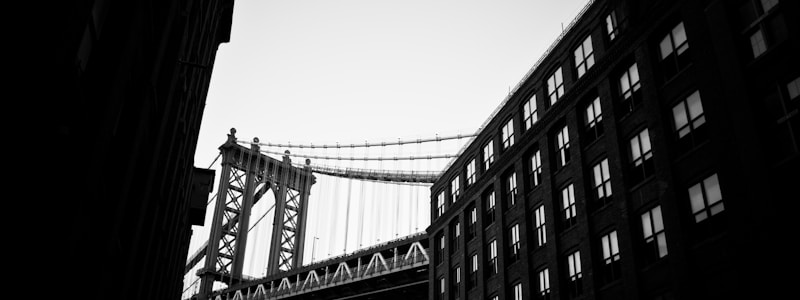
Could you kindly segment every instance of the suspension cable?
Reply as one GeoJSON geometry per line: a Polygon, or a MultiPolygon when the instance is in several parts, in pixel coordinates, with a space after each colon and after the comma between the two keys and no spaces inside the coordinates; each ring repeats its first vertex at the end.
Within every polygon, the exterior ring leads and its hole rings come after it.
{"type": "Polygon", "coordinates": [[[351,160],[349,161],[358,160],[372,161],[395,160],[403,160],[442,159],[453,158],[459,156],[456,154],[425,155],[414,156],[410,156],[376,157],[352,157],[354,156],[347,157],[335,156],[337,157],[329,156],[324,156],[304,154],[298,154],[284,153],[277,151],[260,150],[260,152],[267,154],[279,155],[284,156],[308,158],[314,159],[333,160],[351,160]]]}
{"type": "MultiPolygon", "coordinates": [[[[299,148],[350,148],[371,147],[382,146],[399,145],[415,143],[437,142],[447,140],[467,138],[471,138],[477,136],[477,134],[459,134],[451,136],[440,137],[437,135],[432,138],[417,139],[404,141],[400,139],[396,142],[365,143],[363,144],[330,144],[314,145],[313,143],[309,144],[300,144],[292,145],[290,142],[286,144],[263,142],[257,143],[258,145],[268,147],[299,148]]],[[[246,140],[237,139],[237,143],[252,144],[255,142],[246,140]]]]}

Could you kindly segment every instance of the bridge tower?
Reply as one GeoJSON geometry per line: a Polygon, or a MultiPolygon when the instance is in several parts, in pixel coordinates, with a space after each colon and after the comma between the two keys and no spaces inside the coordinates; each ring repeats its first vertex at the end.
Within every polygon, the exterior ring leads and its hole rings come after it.
{"type": "Polygon", "coordinates": [[[311,187],[315,182],[315,178],[312,174],[309,159],[304,167],[293,166],[287,152],[282,161],[267,156],[259,152],[258,137],[249,149],[236,143],[235,129],[231,129],[226,142],[220,147],[222,164],[219,187],[208,242],[205,251],[205,265],[197,273],[201,280],[199,294],[200,299],[207,299],[212,291],[214,282],[219,281],[232,285],[241,283],[249,223],[250,213],[253,206],[267,192],[271,190],[275,197],[275,212],[267,271],[268,275],[302,266],[308,199],[311,187]]]}

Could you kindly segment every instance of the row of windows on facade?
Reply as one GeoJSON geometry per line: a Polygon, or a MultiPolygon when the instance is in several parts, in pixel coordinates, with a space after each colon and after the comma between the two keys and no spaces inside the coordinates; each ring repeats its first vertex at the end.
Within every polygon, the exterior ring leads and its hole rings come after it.
{"type": "MultiPolygon", "coordinates": [[[[638,66],[634,63],[621,73],[618,79],[621,105],[629,114],[641,101],[638,66]]],[[[602,110],[599,97],[596,97],[585,106],[583,116],[584,129],[592,141],[603,134],[602,115],[602,110]]],[[[671,47],[662,47],[662,59],[666,60],[683,53],[689,48],[682,22],[680,23],[663,39],[662,43],[671,47]]],[[[576,65],[579,69],[578,74],[583,75],[587,69],[594,65],[591,37],[587,37],[575,52],[576,65]]],[[[557,132],[556,139],[558,157],[556,161],[558,167],[562,166],[569,161],[569,136],[567,126],[557,132]]],[[[547,80],[547,90],[552,92],[548,94],[552,106],[563,94],[563,80],[560,67],[547,80]]],[[[523,104],[524,131],[530,130],[538,120],[538,113],[535,94],[523,104]]],[[[680,112],[676,106],[676,112],[684,115],[676,115],[674,125],[682,131],[681,138],[690,131],[688,120],[684,120],[688,115],[693,119],[702,117],[702,107],[686,113],[687,108],[680,112]]],[[[501,128],[502,151],[509,148],[515,144],[514,119],[510,118],[501,128]]],[[[483,148],[481,158],[484,173],[495,162],[494,140],[490,140],[483,148]]],[[[473,184],[477,178],[477,158],[469,161],[465,168],[466,187],[473,184]]],[[[450,199],[454,202],[461,193],[461,175],[457,175],[451,181],[449,189],[451,194],[450,199]]],[[[606,18],[610,30],[615,37],[618,31],[615,29],[616,19],[613,13],[606,18]]],[[[699,96],[693,95],[689,100],[695,109],[699,107],[699,96]]],[[[442,207],[444,202],[440,193],[438,206],[442,207]]]]}
{"type": "MultiPolygon", "coordinates": [[[[641,233],[640,248],[646,264],[655,262],[668,255],[665,229],[660,204],[640,214],[641,233]]],[[[717,174],[713,174],[688,188],[689,201],[695,223],[699,224],[724,211],[721,191],[717,174]]],[[[600,261],[600,282],[607,284],[615,281],[621,277],[621,257],[617,230],[612,230],[599,237],[600,261]]],[[[578,296],[583,293],[581,252],[576,250],[566,255],[562,267],[566,267],[566,292],[571,296],[578,296]]],[[[534,210],[532,229],[531,233],[534,237],[529,245],[539,249],[547,244],[546,228],[547,224],[543,204],[534,210]]],[[[507,231],[506,264],[510,265],[519,260],[521,256],[521,247],[520,224],[514,224],[507,231]]],[[[497,239],[491,239],[486,245],[485,258],[485,275],[491,277],[499,272],[497,239]]],[[[573,190],[571,185],[562,191],[563,206],[561,222],[573,224],[576,215],[573,190]]],[[[548,267],[543,265],[537,267],[538,280],[538,296],[548,298],[551,290],[548,267]]],[[[469,254],[467,288],[471,289],[477,286],[479,264],[478,253],[469,254]]],[[[441,264],[445,259],[445,236],[441,233],[435,237],[435,264],[441,264]]],[[[451,272],[451,296],[457,299],[461,283],[461,266],[455,266],[451,272]]],[[[451,227],[451,254],[459,248],[461,233],[460,223],[456,221],[451,227]]],[[[475,237],[476,211],[474,207],[469,211],[468,220],[468,238],[475,237]]],[[[513,289],[513,295],[521,297],[520,285],[516,282],[513,289]]],[[[444,277],[440,277],[440,295],[444,297],[445,289],[444,277]]]]}
{"type": "MultiPolygon", "coordinates": [[[[674,105],[672,109],[672,121],[677,137],[677,148],[685,151],[696,145],[708,136],[701,126],[706,122],[699,93],[696,91],[674,105]]],[[[661,69],[665,78],[670,78],[689,65],[690,59],[688,53],[689,45],[684,23],[680,22],[661,38],[658,47],[661,69]]],[[[641,102],[641,86],[637,64],[635,62],[619,73],[617,84],[619,102],[616,106],[619,116],[625,116],[633,111],[641,102]]],[[[598,138],[604,133],[602,113],[599,96],[585,105],[582,117],[585,135],[590,142],[598,138]]],[[[595,64],[591,36],[589,36],[574,50],[575,65],[579,78],[595,64]]],[[[469,161],[465,168],[465,174],[456,175],[451,181],[449,186],[451,202],[455,202],[461,194],[461,175],[465,176],[465,187],[475,183],[477,176],[477,158],[469,161]]],[[[778,0],[757,0],[747,2],[743,10],[744,20],[751,20],[751,16],[760,16],[771,12],[778,3],[778,0]]],[[[554,105],[564,93],[563,77],[560,66],[547,80],[545,86],[550,104],[554,105]]],[[[556,135],[556,168],[561,167],[569,161],[569,137],[568,130],[565,125],[556,135]]],[[[536,93],[522,105],[524,131],[528,131],[539,120],[536,99],[536,93]]],[[[502,151],[509,148],[515,144],[514,119],[510,118],[501,128],[502,151]]],[[[481,158],[484,172],[489,169],[495,160],[494,140],[490,140],[483,147],[481,158]]],[[[609,41],[615,39],[619,33],[619,28],[614,11],[605,18],[609,41]]],[[[535,187],[541,176],[541,162],[538,152],[532,158],[530,171],[539,170],[533,177],[535,187]]],[[[763,38],[750,38],[759,41],[751,43],[754,56],[758,57],[767,47],[763,38]]],[[[437,217],[443,213],[445,203],[443,191],[437,198],[437,217]]],[[[790,100],[797,97],[791,94],[797,84],[796,79],[787,84],[790,100]]],[[[633,162],[637,166],[642,165],[643,170],[647,168],[643,163],[649,156],[643,154],[641,162],[633,162]]],[[[646,149],[632,150],[630,154],[634,156],[646,149]]],[[[648,140],[647,144],[641,143],[642,147],[650,145],[648,140]]],[[[638,182],[637,178],[632,178],[632,182],[638,182]]]]}
{"type": "MultiPolygon", "coordinates": [[[[698,91],[694,91],[672,107],[672,119],[679,148],[687,150],[708,138],[704,125],[706,121],[701,98],[698,91]]],[[[628,152],[630,168],[628,174],[631,183],[636,184],[654,173],[652,148],[649,130],[645,127],[630,138],[628,152]]],[[[612,194],[608,160],[604,158],[592,166],[592,179],[595,203],[600,207],[608,203],[612,194]]],[[[570,138],[568,125],[565,125],[555,132],[555,166],[554,170],[560,169],[570,161],[570,138]]],[[[538,187],[542,182],[543,167],[540,149],[535,149],[530,156],[526,158],[526,176],[524,180],[531,189],[538,187]]],[[[602,124],[602,111],[600,105],[599,98],[595,98],[586,108],[586,128],[583,129],[596,139],[603,133],[602,124]]],[[[503,177],[503,195],[509,208],[515,205],[518,192],[516,172],[512,172],[503,177]]],[[[449,186],[451,203],[455,202],[459,197],[462,189],[460,185],[460,175],[456,175],[450,182],[449,186]]],[[[436,217],[440,216],[445,212],[446,196],[444,191],[440,191],[437,195],[436,217]]],[[[475,158],[467,164],[468,185],[474,183],[475,177],[475,158]]],[[[488,202],[494,203],[494,194],[489,197],[488,202]]]]}

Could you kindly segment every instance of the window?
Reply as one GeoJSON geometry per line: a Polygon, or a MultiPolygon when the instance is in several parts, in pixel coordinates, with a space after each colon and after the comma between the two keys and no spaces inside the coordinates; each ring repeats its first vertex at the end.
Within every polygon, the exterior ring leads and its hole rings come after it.
{"type": "Polygon", "coordinates": [[[604,159],[599,163],[593,166],[593,182],[595,193],[595,207],[598,208],[610,203],[612,199],[612,193],[608,163],[608,159],[604,159]]]}
{"type": "Polygon", "coordinates": [[[495,195],[494,191],[492,191],[485,196],[486,209],[485,226],[491,225],[494,222],[495,218],[495,209],[496,205],[495,200],[495,195]]]}
{"type": "Polygon", "coordinates": [[[576,211],[574,193],[574,189],[572,184],[563,189],[561,195],[562,195],[563,213],[564,216],[562,229],[566,229],[576,224],[577,223],[576,216],[576,211]]]}
{"type": "Polygon", "coordinates": [[[660,54],[662,71],[665,79],[669,79],[675,76],[677,72],[689,65],[690,61],[688,52],[689,46],[686,33],[683,22],[680,22],[668,33],[661,40],[659,44],[659,52],[660,54]]]}
{"type": "Polygon", "coordinates": [[[478,279],[477,275],[478,271],[478,255],[474,253],[473,253],[471,257],[470,264],[470,269],[468,281],[468,285],[470,289],[475,288],[478,284],[478,279]]]}
{"type": "Polygon", "coordinates": [[[564,93],[563,79],[561,67],[560,67],[548,78],[547,83],[548,98],[551,106],[556,103],[556,102],[564,93]]]}
{"type": "Polygon", "coordinates": [[[502,129],[502,135],[503,141],[502,145],[504,150],[508,149],[510,147],[514,144],[514,138],[513,119],[510,119],[505,125],[502,129]]]}
{"type": "Polygon", "coordinates": [[[536,187],[540,185],[542,181],[542,167],[540,151],[537,149],[533,154],[530,159],[530,165],[531,163],[530,170],[531,170],[530,175],[531,188],[536,187]]]}
{"type": "Polygon", "coordinates": [[[798,143],[800,115],[800,96],[800,76],[795,78],[782,80],[777,88],[773,89],[761,99],[764,106],[767,110],[767,116],[763,119],[765,130],[763,136],[765,144],[764,148],[768,151],[766,155],[771,164],[780,164],[798,155],[798,143]]]}
{"type": "Polygon", "coordinates": [[[513,286],[513,290],[514,300],[522,300],[523,298],[522,291],[522,287],[521,283],[518,283],[513,286]]]}
{"type": "Polygon", "coordinates": [[[710,217],[724,211],[724,206],[722,200],[721,192],[718,179],[717,174],[715,173],[689,188],[690,203],[695,220],[698,223],[705,220],[710,217]]]}
{"type": "Polygon", "coordinates": [[[544,205],[537,208],[534,212],[534,220],[535,230],[537,238],[537,247],[543,246],[546,242],[546,229],[545,218],[544,205]]]}
{"type": "Polygon", "coordinates": [[[509,209],[515,205],[516,203],[517,186],[516,183],[516,173],[512,172],[506,179],[505,189],[506,193],[505,197],[507,205],[507,209],[509,209]]]}
{"type": "Polygon", "coordinates": [[[588,36],[578,48],[574,52],[575,64],[577,71],[577,77],[579,78],[583,76],[589,68],[591,68],[594,64],[593,50],[591,36],[588,36]]]}
{"type": "Polygon", "coordinates": [[[582,275],[580,255],[580,251],[576,251],[567,256],[568,278],[567,283],[567,287],[568,295],[572,298],[576,297],[582,294],[582,275]]]}
{"type": "Polygon", "coordinates": [[[445,199],[444,192],[440,192],[437,196],[437,217],[443,215],[444,211],[445,199]]]}
{"type": "Polygon", "coordinates": [[[520,250],[521,248],[520,241],[519,224],[514,224],[509,231],[509,247],[508,251],[509,255],[509,263],[512,263],[516,261],[520,258],[520,250]]]}
{"type": "Polygon", "coordinates": [[[439,290],[438,299],[443,300],[445,300],[446,284],[445,279],[444,277],[440,277],[439,280],[439,290]]]}
{"type": "Polygon", "coordinates": [[[620,116],[624,116],[633,111],[641,101],[640,82],[637,64],[635,62],[621,74],[619,81],[619,85],[621,100],[618,108],[620,116]]]}
{"type": "Polygon", "coordinates": [[[524,122],[525,130],[531,129],[533,125],[538,121],[538,116],[536,100],[536,94],[531,96],[531,97],[523,106],[524,122]]]}
{"type": "Polygon", "coordinates": [[[455,300],[460,299],[460,295],[461,273],[461,267],[457,267],[450,271],[452,277],[451,282],[451,289],[450,291],[451,299],[455,300]]]}
{"type": "Polygon", "coordinates": [[[468,224],[467,239],[470,240],[476,236],[477,216],[477,211],[476,207],[473,206],[467,210],[469,211],[468,218],[468,224]]]}
{"type": "Polygon", "coordinates": [[[569,147],[569,137],[568,128],[565,124],[564,127],[559,130],[556,135],[557,157],[557,168],[563,167],[570,160],[569,147]]]}
{"type": "Polygon", "coordinates": [[[646,212],[641,216],[644,240],[644,252],[647,263],[652,263],[668,254],[663,222],[660,205],[656,207],[646,212]]]}
{"type": "Polygon", "coordinates": [[[488,244],[487,249],[488,259],[487,257],[488,266],[487,271],[489,276],[493,275],[498,273],[497,252],[497,244],[496,240],[493,240],[488,244]]]}
{"type": "Polygon", "coordinates": [[[612,41],[616,38],[619,33],[619,27],[617,21],[616,15],[614,11],[611,11],[607,16],[605,20],[606,26],[606,31],[608,35],[609,40],[612,41]]]}
{"type": "Polygon", "coordinates": [[[787,30],[782,16],[775,7],[778,5],[779,1],[773,0],[753,0],[746,1],[740,6],[739,11],[741,15],[741,24],[745,42],[749,47],[753,58],[757,58],[767,52],[767,50],[784,40],[787,36],[787,30]]]}
{"type": "Polygon", "coordinates": [[[484,146],[483,150],[484,168],[484,170],[488,170],[491,165],[494,161],[493,148],[493,140],[491,140],[484,146]]]}
{"type": "Polygon", "coordinates": [[[540,300],[541,299],[546,299],[546,300],[550,299],[550,291],[549,270],[546,268],[538,272],[539,291],[538,295],[540,300]]]}
{"type": "Polygon", "coordinates": [[[630,140],[631,160],[633,166],[631,172],[631,179],[633,184],[639,183],[645,178],[653,174],[654,170],[652,158],[653,154],[652,155],[651,143],[648,130],[646,127],[630,140]]]}
{"type": "Polygon", "coordinates": [[[460,176],[455,176],[451,182],[450,186],[451,190],[451,200],[454,204],[458,198],[460,194],[460,176]]]}
{"type": "Polygon", "coordinates": [[[603,262],[602,273],[603,283],[609,283],[621,277],[621,267],[617,233],[615,230],[604,236],[601,239],[603,262]]]}
{"type": "Polygon", "coordinates": [[[467,165],[467,180],[466,185],[468,186],[475,183],[476,175],[476,163],[475,159],[472,159],[467,165]]]}
{"type": "Polygon", "coordinates": [[[460,223],[457,219],[451,226],[451,242],[450,253],[452,254],[456,252],[459,248],[460,238],[460,223]]]}
{"type": "Polygon", "coordinates": [[[436,245],[436,263],[439,264],[443,262],[444,262],[445,255],[445,237],[443,233],[439,233],[436,237],[435,239],[436,245]]]}
{"type": "Polygon", "coordinates": [[[704,112],[699,92],[695,91],[686,98],[682,100],[672,108],[673,120],[678,139],[678,147],[683,151],[687,150],[708,137],[706,131],[701,127],[705,122],[704,112]]]}
{"type": "Polygon", "coordinates": [[[494,300],[499,300],[499,296],[495,295],[493,295],[489,297],[491,298],[489,299],[494,300]]]}
{"type": "Polygon", "coordinates": [[[599,136],[603,134],[604,130],[602,122],[602,113],[600,105],[599,97],[596,97],[586,108],[584,121],[586,125],[586,133],[587,141],[590,142],[596,140],[599,136]]]}

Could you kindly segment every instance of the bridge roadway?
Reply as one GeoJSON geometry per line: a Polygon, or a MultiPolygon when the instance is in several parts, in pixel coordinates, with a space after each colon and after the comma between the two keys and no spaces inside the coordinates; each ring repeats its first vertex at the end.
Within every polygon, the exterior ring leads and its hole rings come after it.
{"type": "Polygon", "coordinates": [[[340,299],[365,300],[369,299],[392,300],[423,299],[427,298],[428,283],[427,279],[430,254],[428,244],[427,234],[423,232],[357,251],[357,252],[321,261],[293,270],[254,280],[248,280],[225,289],[213,292],[210,298],[215,300],[318,299],[340,299]]]}

